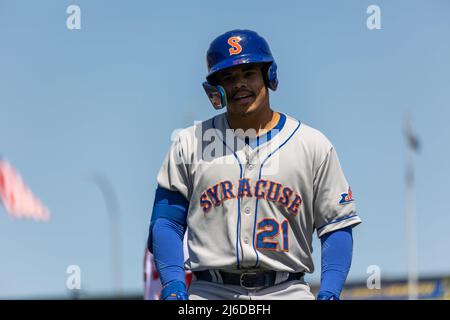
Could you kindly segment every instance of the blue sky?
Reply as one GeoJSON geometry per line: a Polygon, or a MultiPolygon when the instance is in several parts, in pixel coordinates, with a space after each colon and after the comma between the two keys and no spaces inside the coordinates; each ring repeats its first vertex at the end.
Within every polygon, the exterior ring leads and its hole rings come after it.
{"type": "MultiPolygon", "coordinates": [[[[450,127],[447,122],[450,117],[450,2],[444,0],[422,1],[245,1],[212,2],[208,1],[24,1],[0,0],[0,153],[14,164],[34,191],[51,209],[53,216],[49,223],[13,220],[0,208],[0,298],[66,296],[66,266],[78,264],[81,268],[83,294],[112,293],[110,253],[109,218],[100,191],[85,175],[90,172],[101,172],[113,183],[120,204],[123,257],[124,291],[130,293],[142,292],[142,261],[158,168],[169,146],[171,131],[215,115],[200,85],[206,75],[205,54],[210,42],[219,34],[234,28],[252,28],[268,40],[278,65],[280,83],[278,91],[270,95],[272,106],[322,131],[334,144],[357,201],[358,211],[364,222],[354,232],[355,243],[353,265],[348,280],[365,279],[368,265],[379,265],[384,278],[404,276],[407,270],[404,201],[404,169],[405,147],[402,127],[405,114],[409,111],[423,148],[416,157],[419,271],[421,275],[450,274],[450,256],[448,252],[450,213],[447,200],[450,196],[450,127]],[[67,30],[65,9],[73,3],[81,7],[81,30],[67,30]],[[368,30],[366,9],[371,3],[381,7],[381,30],[368,30]]],[[[315,241],[316,272],[308,278],[312,283],[320,278],[319,242],[315,241]]]]}

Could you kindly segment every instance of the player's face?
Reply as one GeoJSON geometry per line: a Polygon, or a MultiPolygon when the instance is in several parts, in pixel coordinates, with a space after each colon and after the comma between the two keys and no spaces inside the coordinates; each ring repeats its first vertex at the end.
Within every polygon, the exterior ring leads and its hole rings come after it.
{"type": "Polygon", "coordinates": [[[245,64],[223,70],[218,74],[217,81],[225,90],[227,95],[228,112],[242,115],[244,116],[258,111],[265,106],[268,105],[268,93],[263,79],[261,65],[257,64],[245,64]]]}

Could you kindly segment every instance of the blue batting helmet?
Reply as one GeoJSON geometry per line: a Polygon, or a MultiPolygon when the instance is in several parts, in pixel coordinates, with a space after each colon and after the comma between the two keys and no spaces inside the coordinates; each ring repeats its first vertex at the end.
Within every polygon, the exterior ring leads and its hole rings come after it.
{"type": "Polygon", "coordinates": [[[255,32],[250,30],[232,30],[221,35],[212,42],[207,53],[207,62],[208,70],[207,81],[211,79],[212,75],[221,70],[238,65],[248,63],[266,63],[270,65],[267,76],[268,85],[271,90],[276,90],[278,82],[276,74],[276,65],[268,44],[265,40],[255,32]]]}
{"type": "Polygon", "coordinates": [[[225,33],[216,38],[211,44],[207,52],[207,62],[208,70],[207,81],[203,85],[204,88],[214,107],[218,109],[222,108],[226,106],[226,96],[223,89],[219,86],[215,86],[212,81],[213,75],[221,70],[242,64],[255,63],[263,63],[268,65],[266,78],[267,84],[270,89],[275,91],[278,85],[277,73],[277,66],[271,53],[268,43],[260,36],[256,32],[249,30],[233,30],[225,33]]]}

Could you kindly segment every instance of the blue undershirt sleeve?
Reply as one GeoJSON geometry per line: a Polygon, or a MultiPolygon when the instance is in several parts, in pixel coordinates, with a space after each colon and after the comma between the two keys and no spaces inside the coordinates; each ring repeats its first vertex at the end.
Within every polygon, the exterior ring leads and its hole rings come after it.
{"type": "Polygon", "coordinates": [[[185,229],[182,225],[174,221],[164,218],[158,218],[154,224],[153,233],[153,251],[155,264],[163,287],[174,281],[182,281],[184,284],[185,278],[183,246],[183,241],[185,229]]]}
{"type": "Polygon", "coordinates": [[[332,298],[339,299],[342,290],[351,265],[353,248],[352,227],[347,227],[326,234],[321,237],[322,249],[322,263],[321,280],[319,298],[332,298]]]}
{"type": "Polygon", "coordinates": [[[180,193],[171,191],[158,187],[156,191],[155,199],[149,231],[148,248],[153,254],[157,271],[158,271],[163,287],[174,281],[185,281],[183,246],[183,240],[187,225],[186,219],[189,203],[180,193]]]}

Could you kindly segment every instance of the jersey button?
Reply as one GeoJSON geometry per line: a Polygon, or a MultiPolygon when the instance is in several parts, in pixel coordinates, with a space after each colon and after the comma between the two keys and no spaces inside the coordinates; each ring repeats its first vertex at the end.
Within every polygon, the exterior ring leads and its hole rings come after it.
{"type": "Polygon", "coordinates": [[[247,164],[247,169],[249,170],[253,170],[255,166],[251,164],[247,164]]]}
{"type": "Polygon", "coordinates": [[[248,238],[244,238],[244,243],[247,244],[249,243],[249,239],[248,238]]]}
{"type": "Polygon", "coordinates": [[[245,208],[244,212],[247,214],[250,214],[251,213],[251,209],[252,208],[249,207],[245,208]]]}

